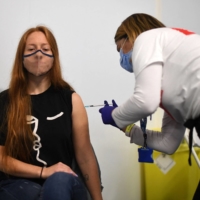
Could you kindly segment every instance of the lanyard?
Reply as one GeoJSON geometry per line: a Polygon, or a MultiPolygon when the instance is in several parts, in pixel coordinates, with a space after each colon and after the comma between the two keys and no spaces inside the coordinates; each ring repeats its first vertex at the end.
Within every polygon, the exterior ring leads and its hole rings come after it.
{"type": "Polygon", "coordinates": [[[144,118],[140,120],[140,125],[143,132],[144,142],[143,148],[147,148],[147,138],[146,129],[147,121],[147,117],[144,118]]]}
{"type": "Polygon", "coordinates": [[[143,147],[139,148],[138,150],[139,156],[138,161],[141,162],[148,163],[152,163],[154,162],[152,157],[153,151],[153,149],[148,148],[147,145],[147,135],[146,130],[147,120],[147,116],[146,118],[142,118],[140,121],[141,128],[143,133],[144,141],[143,147]]]}
{"type": "MultiPolygon", "coordinates": [[[[147,135],[146,131],[147,121],[147,117],[144,117],[146,118],[142,118],[140,121],[140,125],[143,133],[144,141],[144,143],[143,147],[142,147],[138,149],[139,157],[138,161],[141,162],[149,163],[153,163],[154,162],[153,159],[152,155],[153,153],[153,149],[147,147],[147,135]]],[[[150,118],[151,120],[151,115],[150,118]]]]}

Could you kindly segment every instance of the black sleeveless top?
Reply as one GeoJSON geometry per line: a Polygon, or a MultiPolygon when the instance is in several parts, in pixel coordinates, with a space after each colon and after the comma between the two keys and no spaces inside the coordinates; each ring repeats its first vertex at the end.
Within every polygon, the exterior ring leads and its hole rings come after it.
{"type": "MultiPolygon", "coordinates": [[[[72,161],[74,157],[73,145],[72,140],[72,120],[71,116],[72,110],[72,95],[73,91],[66,89],[56,89],[52,86],[44,92],[40,94],[36,95],[31,95],[32,109],[32,115],[27,117],[27,123],[31,124],[31,125],[35,139],[33,146],[32,156],[29,162],[31,164],[39,166],[50,166],[60,162],[72,167],[72,161]]],[[[5,117],[5,112],[6,104],[8,101],[8,91],[6,90],[0,94],[0,125],[5,117]]],[[[6,131],[0,131],[0,145],[4,146],[6,138],[6,131]]],[[[0,172],[0,180],[9,178],[9,177],[2,172],[0,172]]],[[[43,180],[35,179],[33,180],[42,184],[43,180]]],[[[15,177],[10,176],[10,178],[15,178],[15,177]]]]}

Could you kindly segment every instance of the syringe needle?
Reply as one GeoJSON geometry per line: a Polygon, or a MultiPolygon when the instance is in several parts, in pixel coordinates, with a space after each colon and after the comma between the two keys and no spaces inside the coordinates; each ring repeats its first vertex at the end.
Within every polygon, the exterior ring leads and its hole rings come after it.
{"type": "MultiPolygon", "coordinates": [[[[102,105],[87,105],[84,107],[98,107],[103,106],[101,107],[106,106],[104,104],[102,105]]],[[[107,105],[112,105],[110,104],[109,104],[107,105]]]]}

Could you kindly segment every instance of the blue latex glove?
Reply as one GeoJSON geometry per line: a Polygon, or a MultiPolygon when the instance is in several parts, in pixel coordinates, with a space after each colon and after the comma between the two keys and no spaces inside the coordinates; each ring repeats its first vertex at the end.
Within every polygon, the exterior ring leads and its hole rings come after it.
{"type": "Polygon", "coordinates": [[[118,106],[114,100],[112,100],[112,102],[113,106],[109,106],[108,102],[105,100],[104,102],[105,106],[103,108],[99,109],[99,111],[101,114],[102,120],[104,124],[109,124],[118,128],[119,128],[115,123],[113,119],[111,114],[113,110],[117,107],[118,107],[118,106]]]}

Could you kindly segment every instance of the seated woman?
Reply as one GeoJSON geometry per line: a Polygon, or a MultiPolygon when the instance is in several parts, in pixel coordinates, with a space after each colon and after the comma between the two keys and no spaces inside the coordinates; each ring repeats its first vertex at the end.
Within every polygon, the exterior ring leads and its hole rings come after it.
{"type": "Polygon", "coordinates": [[[90,195],[93,200],[102,200],[101,185],[97,161],[93,150],[90,141],[87,115],[81,98],[66,81],[62,79],[57,43],[51,31],[42,25],[35,28],[31,28],[24,33],[19,43],[13,67],[9,89],[0,93],[0,199],[13,200],[33,200],[37,199],[56,200],[84,200],[88,199],[87,191],[89,191],[90,195]],[[73,162],[76,161],[84,178],[84,184],[72,169],[73,162]]]}

